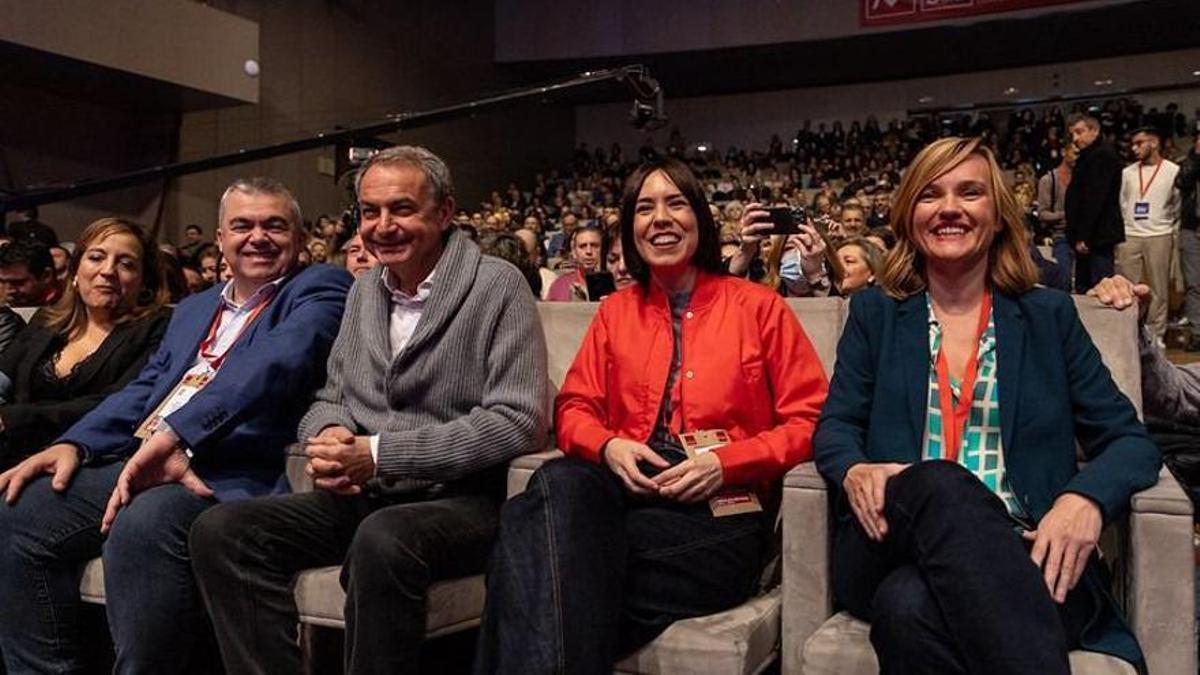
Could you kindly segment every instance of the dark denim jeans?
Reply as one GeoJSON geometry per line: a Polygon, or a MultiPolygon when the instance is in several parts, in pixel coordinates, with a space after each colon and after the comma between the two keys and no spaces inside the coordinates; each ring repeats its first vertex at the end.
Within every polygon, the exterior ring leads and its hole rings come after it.
{"type": "Polygon", "coordinates": [[[1084,294],[1102,280],[1115,274],[1115,249],[1113,245],[1091,249],[1087,255],[1075,254],[1075,293],[1084,294]]]}
{"type": "Polygon", "coordinates": [[[871,622],[871,641],[880,660],[881,675],[922,674],[1069,675],[1067,635],[1078,636],[1085,617],[1069,615],[1056,608],[1046,588],[1041,571],[1034,564],[1002,501],[969,471],[945,460],[918,463],[892,478],[886,487],[885,514],[890,530],[883,543],[871,542],[856,521],[839,523],[833,551],[835,596],[852,614],[871,622]]]}
{"type": "Polygon", "coordinates": [[[350,674],[419,672],[419,650],[425,634],[426,592],[431,582],[482,573],[496,533],[500,492],[453,494],[438,499],[397,503],[381,496],[344,497],[321,491],[263,498],[218,506],[203,515],[193,526],[194,569],[213,621],[227,673],[301,673],[302,666],[292,582],[297,571],[343,563],[341,583],[346,592],[345,611],[346,630],[345,669],[350,674]]]}
{"type": "Polygon", "coordinates": [[[476,659],[475,673],[569,674],[611,673],[613,664],[622,656],[649,642],[676,620],[718,612],[740,604],[753,592],[762,567],[766,528],[762,513],[713,518],[706,503],[685,505],[659,500],[647,501],[631,496],[607,467],[569,458],[548,462],[534,474],[526,491],[502,507],[499,539],[489,564],[487,601],[476,659]]]}
{"type": "Polygon", "coordinates": [[[1062,277],[1068,287],[1063,290],[1070,291],[1074,277],[1073,272],[1075,256],[1074,249],[1068,240],[1063,236],[1054,237],[1052,251],[1055,259],[1055,263],[1061,271],[1062,277]]]}
{"type": "Polygon", "coordinates": [[[208,630],[200,599],[193,583],[187,546],[188,531],[192,521],[215,501],[198,497],[178,484],[156,487],[136,496],[118,517],[106,541],[99,531],[99,524],[122,463],[81,468],[63,494],[52,491],[49,478],[39,478],[28,485],[14,506],[0,505],[0,632],[0,644],[9,674],[77,671],[84,667],[79,590],[82,562],[103,555],[107,615],[116,651],[116,673],[181,672],[192,657],[192,649],[208,630]]]}

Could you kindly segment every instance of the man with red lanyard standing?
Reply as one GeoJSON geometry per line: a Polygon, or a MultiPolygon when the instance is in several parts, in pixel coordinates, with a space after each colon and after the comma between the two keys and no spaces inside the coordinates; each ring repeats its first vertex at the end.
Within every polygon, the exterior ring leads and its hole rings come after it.
{"type": "Polygon", "coordinates": [[[1120,202],[1125,231],[1125,241],[1116,247],[1116,272],[1136,283],[1146,283],[1153,290],[1146,323],[1156,341],[1161,345],[1166,330],[1170,268],[1179,221],[1179,193],[1174,184],[1180,167],[1160,154],[1161,137],[1159,131],[1152,127],[1143,127],[1134,132],[1130,143],[1137,161],[1123,169],[1120,202]]]}
{"type": "Polygon", "coordinates": [[[115,673],[178,672],[201,650],[193,649],[209,628],[191,573],[188,534],[193,519],[217,502],[285,491],[284,448],[294,440],[298,421],[314,392],[325,380],[325,361],[339,326],[351,278],[345,271],[321,264],[295,273],[304,235],[299,207],[289,190],[272,179],[235,180],[220,202],[218,242],[233,274],[231,281],[181,301],[159,346],[135,381],[111,396],[67,431],[57,442],[0,477],[0,591],[0,645],[8,672],[73,672],[83,669],[85,635],[79,619],[78,568],[87,559],[103,556],[107,616],[115,646],[115,673]]]}

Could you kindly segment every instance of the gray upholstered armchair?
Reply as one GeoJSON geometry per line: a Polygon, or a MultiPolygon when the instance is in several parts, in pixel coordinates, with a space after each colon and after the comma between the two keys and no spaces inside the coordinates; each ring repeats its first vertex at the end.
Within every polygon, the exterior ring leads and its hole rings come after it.
{"type": "MultiPolygon", "coordinates": [[[[1123,601],[1127,615],[1145,653],[1151,674],[1181,675],[1197,673],[1194,621],[1194,570],[1192,505],[1181,488],[1164,468],[1157,485],[1134,496],[1129,520],[1107,530],[1101,545],[1114,572],[1114,596],[1123,601]]],[[[879,666],[868,640],[868,625],[843,612],[835,614],[831,588],[829,497],[826,484],[811,463],[797,467],[785,479],[783,505],[784,530],[782,671],[786,674],[875,675],[879,666]]],[[[1089,298],[1076,298],[1083,321],[1119,386],[1141,412],[1140,365],[1136,342],[1136,321],[1133,312],[1120,312],[1100,306],[1089,298]]],[[[1074,651],[1071,656],[1072,673],[1089,675],[1133,673],[1132,666],[1101,654],[1074,651]]]]}

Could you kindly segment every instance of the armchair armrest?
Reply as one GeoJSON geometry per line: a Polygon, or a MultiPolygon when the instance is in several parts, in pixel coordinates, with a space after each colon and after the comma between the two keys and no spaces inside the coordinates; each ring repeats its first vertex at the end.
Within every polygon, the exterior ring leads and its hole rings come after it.
{"type": "Polygon", "coordinates": [[[801,673],[803,646],[832,613],[832,590],[830,572],[830,544],[832,535],[828,507],[829,495],[825,481],[817,472],[814,464],[808,461],[792,469],[784,478],[781,510],[783,521],[782,628],[785,639],[782,646],[782,671],[785,675],[801,673]]]}
{"type": "MultiPolygon", "coordinates": [[[[563,453],[557,450],[552,450],[519,456],[510,462],[507,478],[507,498],[523,492],[530,477],[544,462],[561,457],[563,453]]],[[[313,479],[305,473],[306,458],[289,454],[286,458],[285,472],[292,491],[297,493],[313,491],[313,479]]],[[[298,451],[301,445],[296,444],[288,447],[288,452],[298,451]]]]}
{"type": "Polygon", "coordinates": [[[303,451],[303,446],[298,443],[287,446],[286,450],[287,454],[285,458],[285,474],[292,492],[296,493],[309,492],[314,489],[313,479],[305,471],[308,458],[295,454],[303,451]]]}
{"type": "Polygon", "coordinates": [[[524,491],[529,480],[533,473],[544,463],[564,456],[562,452],[557,449],[519,456],[510,462],[507,481],[507,497],[510,498],[524,491]]]}
{"type": "Polygon", "coordinates": [[[1163,468],[1156,485],[1133,496],[1130,515],[1127,613],[1132,628],[1146,656],[1149,673],[1193,673],[1197,671],[1196,642],[1193,631],[1195,616],[1195,556],[1193,542],[1193,504],[1168,470],[1163,468]]]}

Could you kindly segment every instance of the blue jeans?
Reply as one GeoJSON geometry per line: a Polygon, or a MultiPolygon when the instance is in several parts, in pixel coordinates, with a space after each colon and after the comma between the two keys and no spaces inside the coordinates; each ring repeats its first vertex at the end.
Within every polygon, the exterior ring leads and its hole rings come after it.
{"type": "Polygon", "coordinates": [[[27,485],[15,505],[0,504],[0,645],[9,674],[75,671],[85,668],[83,642],[98,637],[81,635],[79,586],[83,562],[103,556],[107,616],[116,650],[115,673],[155,673],[183,671],[189,662],[191,647],[209,630],[191,572],[186,540],[192,520],[215,501],[197,497],[179,484],[162,485],[139,494],[118,516],[106,540],[99,531],[101,517],[123,463],[81,468],[63,493],[53,492],[49,478],[39,478],[27,485]]]}
{"type": "Polygon", "coordinates": [[[1062,279],[1066,281],[1068,287],[1063,290],[1070,291],[1071,283],[1073,276],[1074,258],[1075,254],[1073,246],[1070,243],[1063,235],[1054,237],[1052,250],[1056,264],[1061,271],[1062,279]]]}
{"type": "Polygon", "coordinates": [[[607,467],[571,458],[548,462],[533,475],[526,491],[505,503],[501,511],[500,533],[487,574],[487,597],[475,667],[475,673],[569,673],[573,675],[611,673],[614,662],[648,642],[677,620],[714,613],[739,605],[753,592],[762,569],[766,525],[763,513],[714,518],[705,503],[690,505],[632,497],[607,467]]]}

